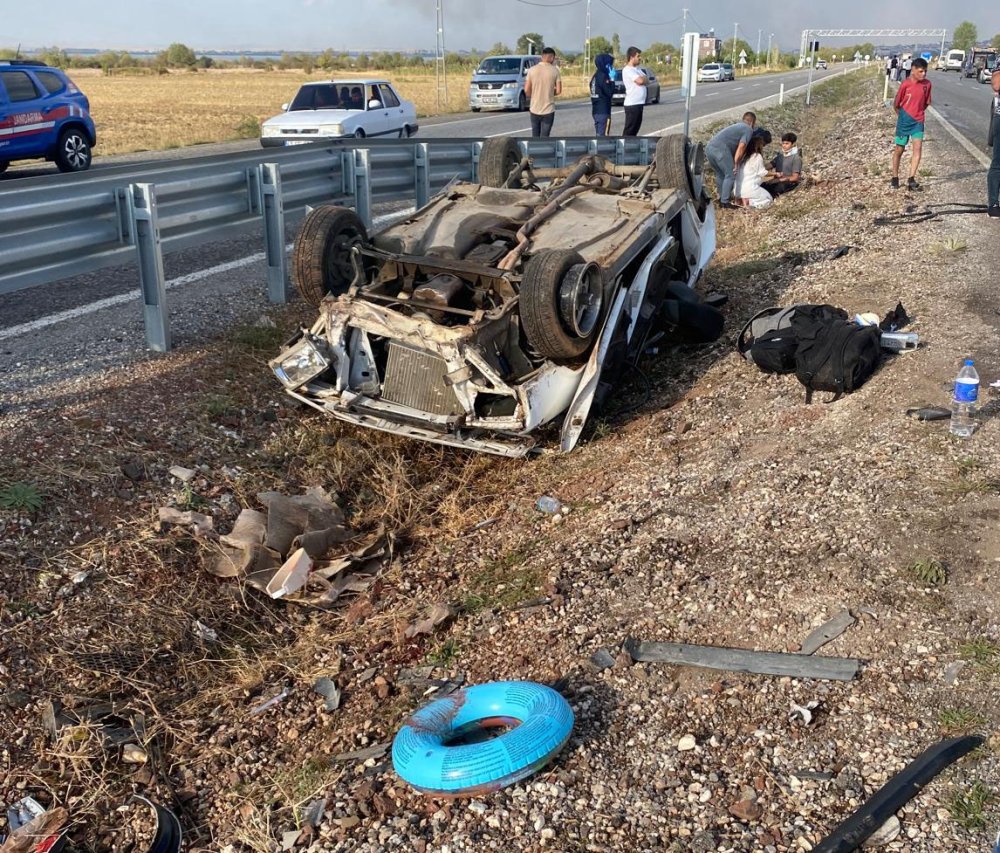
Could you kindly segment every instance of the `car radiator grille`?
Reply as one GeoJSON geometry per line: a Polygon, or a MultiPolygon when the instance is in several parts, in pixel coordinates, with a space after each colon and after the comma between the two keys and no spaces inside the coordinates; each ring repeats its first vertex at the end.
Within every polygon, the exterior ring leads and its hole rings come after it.
{"type": "Polygon", "coordinates": [[[390,341],[382,395],[383,399],[418,410],[437,415],[460,414],[463,410],[453,391],[445,382],[444,378],[448,370],[446,362],[439,357],[414,347],[390,341]]]}
{"type": "Polygon", "coordinates": [[[503,88],[503,83],[479,83],[478,86],[480,90],[498,90],[503,88]]]}

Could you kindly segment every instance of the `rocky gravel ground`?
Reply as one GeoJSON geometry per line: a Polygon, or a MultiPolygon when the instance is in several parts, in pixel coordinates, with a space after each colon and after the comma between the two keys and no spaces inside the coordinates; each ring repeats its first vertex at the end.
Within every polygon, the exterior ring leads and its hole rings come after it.
{"type": "Polygon", "coordinates": [[[888,189],[891,119],[875,80],[821,87],[808,113],[797,101],[763,117],[773,131],[798,130],[811,181],[764,212],[722,211],[718,252],[703,287],[730,294],[724,339],[709,347],[666,346],[640,365],[650,388],[635,380],[571,455],[501,462],[354,432],[291,408],[268,381],[263,363],[277,334],[307,313],[292,306],[221,341],[95,376],[88,387],[64,388],[57,407],[38,391],[0,417],[0,482],[38,482],[43,506],[0,513],[5,586],[0,613],[0,792],[6,802],[26,793],[70,809],[76,849],[110,849],[115,808],[134,789],[177,810],[191,851],[540,850],[806,851],[930,744],[971,730],[991,737],[986,745],[944,772],[898,813],[881,849],[917,853],[987,849],[999,825],[995,692],[1000,671],[998,403],[986,386],[1000,375],[992,278],[1000,246],[985,213],[917,219],[952,202],[981,202],[983,176],[939,128],[930,126],[920,195],[888,189]],[[183,532],[156,529],[157,506],[205,511],[223,533],[263,487],[294,493],[311,484],[337,492],[356,529],[386,524],[400,534],[394,562],[373,587],[333,614],[283,606],[205,572],[207,548],[183,532]],[[577,715],[572,738],[553,765],[528,780],[480,798],[445,800],[416,794],[394,775],[384,748],[401,722],[436,686],[427,679],[475,684],[503,678],[556,684],[577,715]],[[882,315],[899,300],[922,338],[918,351],[890,357],[860,390],[832,404],[807,403],[795,377],[765,375],[738,357],[733,345],[743,321],[769,303],[822,302],[882,315]],[[632,662],[621,646],[627,637],[792,652],[812,630],[846,608],[858,621],[819,653],[864,660],[853,682],[826,682],[632,662]],[[976,358],[985,391],[979,431],[968,441],[950,437],[946,422],[921,423],[905,415],[907,407],[947,404],[951,380],[967,354],[976,358]],[[42,711],[56,699],[70,708],[114,700],[147,758],[136,766],[92,729],[46,732],[42,711]],[[426,636],[404,630],[437,602],[456,613],[426,636]],[[324,674],[343,690],[340,708],[329,712],[311,687],[324,674]],[[533,509],[539,494],[557,496],[566,511],[547,516],[533,509]],[[167,473],[176,463],[193,469],[187,484],[167,473]],[[811,722],[789,712],[814,702],[811,722]]]}

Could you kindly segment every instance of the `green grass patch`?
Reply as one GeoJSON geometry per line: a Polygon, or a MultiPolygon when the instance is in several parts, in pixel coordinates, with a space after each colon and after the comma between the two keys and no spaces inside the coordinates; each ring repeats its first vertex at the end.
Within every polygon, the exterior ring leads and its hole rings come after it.
{"type": "Polygon", "coordinates": [[[1000,646],[993,642],[984,638],[979,638],[960,646],[958,651],[961,657],[969,661],[981,670],[991,675],[1000,675],[1000,646]]]}
{"type": "Polygon", "coordinates": [[[995,797],[991,789],[981,781],[977,780],[966,790],[957,792],[948,800],[948,810],[953,820],[967,830],[973,831],[985,829],[987,825],[985,808],[993,802],[995,797]]]}
{"type": "Polygon", "coordinates": [[[952,735],[965,734],[972,732],[980,728],[987,721],[984,717],[971,709],[965,708],[947,708],[940,711],[938,717],[938,724],[943,733],[952,735]]]}
{"type": "Polygon", "coordinates": [[[924,558],[914,562],[907,567],[907,571],[925,586],[940,586],[946,583],[948,578],[948,568],[943,562],[935,558],[924,558]]]}
{"type": "Polygon", "coordinates": [[[462,608],[471,614],[484,609],[507,609],[537,596],[538,588],[542,581],[542,572],[539,568],[523,565],[529,554],[524,550],[516,549],[495,560],[489,562],[468,578],[467,591],[462,608]]]}
{"type": "Polygon", "coordinates": [[[266,325],[248,324],[234,327],[229,336],[232,343],[241,349],[253,354],[267,353],[276,354],[278,348],[287,335],[276,326],[266,325]]]}
{"type": "Polygon", "coordinates": [[[43,496],[39,489],[33,483],[13,482],[5,485],[0,491],[0,508],[22,512],[38,512],[43,506],[43,496]]]}
{"type": "Polygon", "coordinates": [[[426,658],[428,662],[440,667],[445,668],[449,667],[458,660],[461,654],[461,647],[458,641],[454,638],[447,638],[441,642],[438,646],[427,654],[426,658]]]}

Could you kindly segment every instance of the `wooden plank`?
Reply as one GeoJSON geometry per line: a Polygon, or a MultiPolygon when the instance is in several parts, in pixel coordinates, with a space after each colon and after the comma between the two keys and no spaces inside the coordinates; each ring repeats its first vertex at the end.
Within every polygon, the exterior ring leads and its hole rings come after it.
{"type": "Polygon", "coordinates": [[[628,638],[623,646],[635,662],[661,662],[713,669],[804,678],[850,681],[856,676],[861,662],[856,659],[757,651],[720,647],[658,642],[641,642],[633,638],[628,638]]]}

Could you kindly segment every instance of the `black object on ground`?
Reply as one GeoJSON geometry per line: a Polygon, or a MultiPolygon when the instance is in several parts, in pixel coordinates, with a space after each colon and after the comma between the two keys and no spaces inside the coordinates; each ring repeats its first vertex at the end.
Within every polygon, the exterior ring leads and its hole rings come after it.
{"type": "Polygon", "coordinates": [[[814,853],[848,853],[855,850],[881,826],[891,816],[911,799],[940,772],[955,761],[985,742],[985,737],[978,735],[970,735],[945,740],[927,749],[891,779],[853,814],[813,849],[814,853]]]}
{"type": "Polygon", "coordinates": [[[857,659],[758,651],[720,647],[658,642],[642,642],[630,637],[625,641],[624,648],[635,662],[661,662],[714,669],[803,678],[850,681],[856,676],[861,662],[857,659]]]}
{"type": "Polygon", "coordinates": [[[949,419],[951,415],[950,409],[942,407],[923,407],[919,408],[911,408],[906,410],[906,415],[921,421],[929,421],[949,419]]]}

